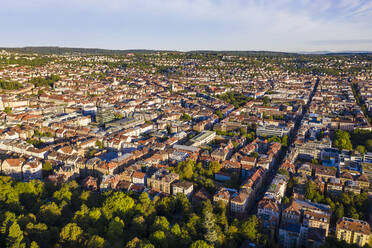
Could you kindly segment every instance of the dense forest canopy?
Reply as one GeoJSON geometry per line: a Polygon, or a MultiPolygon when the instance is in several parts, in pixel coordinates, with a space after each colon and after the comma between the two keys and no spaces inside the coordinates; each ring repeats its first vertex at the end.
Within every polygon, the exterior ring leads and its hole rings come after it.
{"type": "Polygon", "coordinates": [[[110,247],[211,247],[215,246],[226,247],[239,247],[244,240],[264,244],[268,244],[266,237],[258,232],[258,221],[255,215],[243,221],[235,219],[229,220],[226,214],[226,206],[220,201],[214,206],[208,201],[202,202],[192,206],[186,196],[181,194],[151,200],[147,193],[139,194],[109,191],[102,193],[84,190],[74,181],[61,185],[55,185],[49,182],[43,182],[36,180],[28,182],[17,182],[10,177],[0,176],[0,247],[110,247]]]}

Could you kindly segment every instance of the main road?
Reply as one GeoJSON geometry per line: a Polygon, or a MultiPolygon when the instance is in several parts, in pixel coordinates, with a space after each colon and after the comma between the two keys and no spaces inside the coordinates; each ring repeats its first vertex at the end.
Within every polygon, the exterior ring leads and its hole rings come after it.
{"type": "MultiPolygon", "coordinates": [[[[257,211],[257,206],[258,202],[262,199],[265,193],[268,189],[273,179],[277,173],[279,167],[282,163],[285,156],[287,152],[287,149],[283,149],[285,150],[282,150],[279,158],[273,169],[269,171],[266,177],[262,187],[258,192],[258,196],[256,197],[256,201],[254,205],[252,207],[250,211],[254,215],[257,211]]],[[[296,118],[295,125],[288,140],[288,147],[291,147],[297,135],[302,121],[304,116],[305,116],[311,104],[313,96],[314,96],[317,90],[320,80],[321,79],[317,78],[314,86],[311,93],[310,92],[309,98],[307,103],[303,108],[302,112],[298,118],[296,118]]]]}

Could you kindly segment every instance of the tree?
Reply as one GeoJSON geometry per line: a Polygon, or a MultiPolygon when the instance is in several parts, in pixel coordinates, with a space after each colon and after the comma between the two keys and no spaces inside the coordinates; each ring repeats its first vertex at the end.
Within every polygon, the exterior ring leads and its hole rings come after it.
{"type": "Polygon", "coordinates": [[[209,244],[202,240],[198,240],[193,243],[192,244],[190,247],[191,248],[211,248],[215,247],[213,245],[209,245],[209,244]]]}
{"type": "Polygon", "coordinates": [[[182,120],[188,121],[192,120],[192,118],[189,114],[185,113],[183,113],[183,115],[181,117],[182,120]]]}
{"type": "Polygon", "coordinates": [[[223,115],[220,109],[218,109],[218,111],[217,109],[215,113],[218,117],[218,118],[222,119],[223,117],[223,115]]]}
{"type": "Polygon", "coordinates": [[[248,140],[249,142],[253,141],[256,137],[256,133],[253,131],[249,133],[245,135],[244,135],[248,140]]]}
{"type": "Polygon", "coordinates": [[[289,179],[289,172],[286,170],[282,168],[283,169],[279,169],[278,172],[279,174],[286,175],[289,179]]]}
{"type": "Polygon", "coordinates": [[[180,237],[182,233],[181,229],[178,223],[177,223],[173,226],[172,226],[171,230],[170,230],[172,234],[176,237],[180,237]]]}
{"type": "Polygon", "coordinates": [[[101,237],[97,235],[93,235],[89,240],[87,244],[87,247],[90,248],[102,248],[106,247],[106,243],[104,239],[101,237]]]}
{"type": "Polygon", "coordinates": [[[122,192],[114,192],[111,196],[106,199],[103,205],[102,210],[106,218],[106,219],[110,220],[113,216],[119,216],[119,217],[124,219],[124,218],[134,206],[134,200],[130,197],[122,192]]]}
{"type": "Polygon", "coordinates": [[[37,246],[38,245],[40,244],[41,247],[45,247],[49,245],[50,239],[50,232],[47,225],[43,223],[39,223],[35,224],[32,222],[30,222],[26,225],[25,232],[27,232],[27,236],[30,240],[34,240],[37,246]]]}
{"type": "Polygon", "coordinates": [[[209,166],[212,171],[212,173],[216,173],[220,171],[221,167],[220,163],[217,161],[214,161],[210,162],[209,166]]]}
{"type": "Polygon", "coordinates": [[[14,81],[7,81],[3,79],[0,79],[0,87],[1,89],[10,90],[14,90],[18,89],[23,88],[23,85],[21,83],[14,81]]]}
{"type": "Polygon", "coordinates": [[[241,129],[240,127],[240,134],[243,136],[247,134],[247,128],[242,127],[241,129]]]}
{"type": "Polygon", "coordinates": [[[152,228],[155,232],[157,230],[168,231],[169,229],[169,223],[166,217],[162,216],[156,216],[155,219],[154,224],[153,222],[152,228]]]}
{"type": "Polygon", "coordinates": [[[115,240],[119,239],[123,236],[124,230],[124,221],[119,218],[120,217],[115,217],[109,224],[108,230],[107,231],[107,235],[111,240],[115,240]]]}
{"type": "Polygon", "coordinates": [[[306,184],[306,189],[305,198],[311,200],[315,197],[316,190],[316,186],[313,182],[309,180],[306,184]]]}
{"type": "Polygon", "coordinates": [[[12,110],[13,109],[9,107],[5,107],[4,112],[9,115],[10,113],[11,115],[12,110]]]}
{"type": "Polygon", "coordinates": [[[53,193],[53,198],[57,200],[57,202],[61,203],[63,201],[69,202],[71,201],[72,193],[68,184],[64,184],[61,188],[53,193]]]}
{"type": "Polygon", "coordinates": [[[6,246],[8,247],[15,248],[22,247],[26,247],[26,245],[24,242],[24,236],[22,231],[20,228],[20,227],[16,221],[15,221],[10,225],[6,242],[6,246]]]}
{"type": "Polygon", "coordinates": [[[60,77],[57,75],[51,74],[50,76],[42,77],[38,77],[30,79],[28,82],[34,84],[35,87],[53,87],[53,85],[56,81],[60,80],[60,77]]]}
{"type": "Polygon", "coordinates": [[[352,205],[353,201],[353,199],[352,195],[348,194],[350,193],[343,192],[341,195],[341,202],[346,205],[352,205]]]}
{"type": "Polygon", "coordinates": [[[83,230],[75,223],[69,223],[63,227],[60,233],[60,238],[62,242],[65,242],[73,244],[77,244],[83,233],[83,230]]]}
{"type": "Polygon", "coordinates": [[[39,215],[38,213],[39,220],[49,225],[56,225],[56,224],[58,220],[61,215],[61,210],[55,202],[49,202],[49,203],[42,205],[40,208],[39,215]]]}
{"type": "Polygon", "coordinates": [[[258,224],[258,220],[256,216],[254,215],[252,216],[250,216],[248,220],[244,221],[241,226],[241,232],[244,238],[254,242],[258,239],[258,232],[257,228],[258,224]]]}
{"type": "Polygon", "coordinates": [[[180,176],[182,178],[190,180],[193,177],[194,171],[195,162],[193,160],[189,160],[187,161],[183,161],[179,163],[178,164],[176,167],[176,171],[180,176]]]}
{"type": "Polygon", "coordinates": [[[366,139],[365,146],[370,153],[372,150],[372,139],[368,139],[367,141],[366,139]]]}
{"type": "Polygon", "coordinates": [[[97,140],[95,144],[97,148],[98,147],[99,149],[103,149],[103,145],[101,141],[99,140],[97,140]]]}
{"type": "Polygon", "coordinates": [[[367,151],[366,150],[365,146],[361,145],[358,145],[356,148],[356,149],[359,153],[363,154],[367,151]]]}
{"type": "MultiPolygon", "coordinates": [[[[242,223],[237,220],[230,225],[226,215],[226,206],[220,202],[214,206],[208,201],[202,202],[202,208],[192,208],[190,201],[182,194],[151,200],[146,192],[134,198],[123,192],[94,192],[82,190],[75,181],[57,185],[47,182],[34,181],[26,182],[18,182],[7,176],[0,176],[0,247],[65,247],[83,247],[94,248],[123,247],[127,241],[126,247],[141,248],[168,247],[210,247],[214,245],[224,247],[237,247],[244,235],[239,231],[242,223]]],[[[210,189],[214,189],[213,180],[207,177],[208,173],[200,162],[194,166],[193,180],[200,178],[200,184],[210,189]]],[[[367,193],[355,196],[352,207],[358,210],[366,208],[367,193]]],[[[351,214],[357,214],[361,217],[367,216],[349,208],[351,214]]]]}
{"type": "Polygon", "coordinates": [[[337,220],[343,217],[344,215],[344,208],[342,204],[337,204],[336,207],[335,216],[337,220]]]}
{"type": "Polygon", "coordinates": [[[319,161],[317,159],[313,158],[311,161],[311,163],[315,164],[319,164],[319,161]]]}
{"type": "Polygon", "coordinates": [[[352,146],[350,138],[350,134],[348,132],[340,130],[336,130],[335,134],[334,135],[333,143],[334,147],[343,150],[341,149],[352,150],[352,146]]]}
{"type": "Polygon", "coordinates": [[[48,161],[47,161],[43,163],[42,168],[42,172],[44,177],[45,177],[51,174],[53,169],[52,164],[48,161]]]}
{"type": "Polygon", "coordinates": [[[137,237],[133,238],[132,240],[128,241],[125,247],[126,248],[154,248],[156,247],[147,241],[143,241],[141,240],[137,237]]]}
{"type": "Polygon", "coordinates": [[[350,217],[354,219],[359,219],[359,214],[358,214],[356,209],[353,207],[349,207],[345,210],[347,210],[346,212],[346,216],[350,217]]]}
{"type": "Polygon", "coordinates": [[[207,206],[211,203],[207,202],[210,203],[204,208],[203,212],[203,216],[202,223],[204,231],[204,239],[210,244],[214,244],[216,243],[218,238],[216,229],[215,220],[210,206],[207,206]]]}
{"type": "Polygon", "coordinates": [[[176,200],[174,196],[168,196],[170,197],[165,197],[157,201],[156,204],[157,214],[160,215],[169,216],[173,214],[175,209],[176,204],[176,200]]]}
{"type": "Polygon", "coordinates": [[[91,158],[95,156],[95,155],[98,151],[95,149],[91,149],[93,150],[90,150],[88,154],[88,158],[91,158]]]}
{"type": "Polygon", "coordinates": [[[290,201],[290,199],[286,196],[284,196],[283,199],[282,204],[283,206],[287,205],[290,201]]]}
{"type": "Polygon", "coordinates": [[[138,202],[136,206],[136,211],[137,211],[146,216],[148,216],[152,214],[156,211],[155,208],[154,204],[151,200],[146,192],[143,192],[139,197],[138,202]]]}
{"type": "Polygon", "coordinates": [[[274,142],[282,143],[281,142],[281,138],[276,136],[274,136],[268,139],[268,141],[269,143],[274,142]]]}
{"type": "Polygon", "coordinates": [[[256,158],[260,157],[258,156],[260,155],[256,152],[254,152],[250,155],[256,158]]]}
{"type": "Polygon", "coordinates": [[[151,234],[150,238],[151,242],[155,244],[157,246],[155,247],[167,248],[168,246],[168,241],[166,235],[163,231],[159,230],[151,234]]]}
{"type": "Polygon", "coordinates": [[[122,119],[123,117],[124,116],[120,113],[115,113],[114,116],[115,119],[122,119]]]}
{"type": "Polygon", "coordinates": [[[191,205],[189,200],[186,195],[181,193],[177,193],[176,198],[177,202],[176,203],[176,212],[181,213],[185,215],[187,215],[189,214],[191,209],[191,205]]]}
{"type": "Polygon", "coordinates": [[[140,235],[144,234],[145,236],[147,229],[147,227],[144,216],[137,216],[133,218],[130,227],[130,232],[134,235],[140,235]]]}
{"type": "Polygon", "coordinates": [[[287,147],[288,145],[288,136],[286,135],[285,134],[282,138],[282,142],[281,143],[283,147],[287,147]]]}
{"type": "Polygon", "coordinates": [[[238,146],[239,145],[238,142],[234,141],[232,141],[232,143],[235,150],[238,146]]]}
{"type": "Polygon", "coordinates": [[[38,242],[32,241],[30,245],[30,248],[39,248],[39,245],[36,243],[38,242]]]}
{"type": "Polygon", "coordinates": [[[261,99],[264,105],[264,106],[268,106],[270,102],[270,100],[267,96],[263,96],[265,97],[261,97],[263,98],[261,99]]]}
{"type": "Polygon", "coordinates": [[[315,194],[313,200],[314,202],[318,203],[322,202],[324,197],[323,196],[320,192],[316,191],[315,190],[315,194]]]}
{"type": "Polygon", "coordinates": [[[141,241],[138,237],[133,238],[132,240],[128,241],[125,247],[126,248],[134,248],[138,247],[138,246],[141,241]]]}

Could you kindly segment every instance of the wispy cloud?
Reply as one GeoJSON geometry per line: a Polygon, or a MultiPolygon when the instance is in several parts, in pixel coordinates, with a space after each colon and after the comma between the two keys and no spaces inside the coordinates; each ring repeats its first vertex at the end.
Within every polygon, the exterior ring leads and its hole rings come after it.
{"type": "MultiPolygon", "coordinates": [[[[322,46],[334,45],[333,49],[364,49],[371,48],[372,28],[370,23],[372,19],[372,0],[103,0],[1,0],[0,21],[8,25],[5,29],[5,35],[14,36],[19,39],[15,32],[27,33],[32,30],[33,40],[49,39],[52,43],[60,37],[65,41],[75,44],[80,42],[83,47],[85,42],[94,45],[117,48],[128,48],[142,46],[148,48],[199,49],[247,49],[300,50],[317,49],[322,46]],[[49,32],[55,32],[54,37],[48,37],[49,32]]],[[[23,43],[27,43],[26,36],[23,43]]]]}

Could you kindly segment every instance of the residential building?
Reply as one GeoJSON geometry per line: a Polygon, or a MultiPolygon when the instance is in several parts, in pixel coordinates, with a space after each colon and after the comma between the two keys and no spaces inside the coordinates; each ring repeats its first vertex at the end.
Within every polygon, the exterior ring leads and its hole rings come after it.
{"type": "Polygon", "coordinates": [[[193,192],[193,183],[188,181],[182,180],[184,181],[177,181],[172,184],[172,193],[173,195],[177,195],[179,193],[186,195],[186,197],[190,198],[193,192]]]}
{"type": "Polygon", "coordinates": [[[164,168],[163,168],[158,170],[149,177],[147,179],[147,187],[156,191],[165,192],[163,193],[171,194],[171,184],[175,181],[179,179],[179,175],[175,173],[169,172],[170,171],[164,168]]]}
{"type": "Polygon", "coordinates": [[[362,247],[363,246],[369,242],[371,233],[370,227],[368,223],[364,221],[345,217],[343,217],[337,221],[336,228],[336,235],[337,239],[342,240],[348,243],[349,244],[356,244],[362,247]]]}

